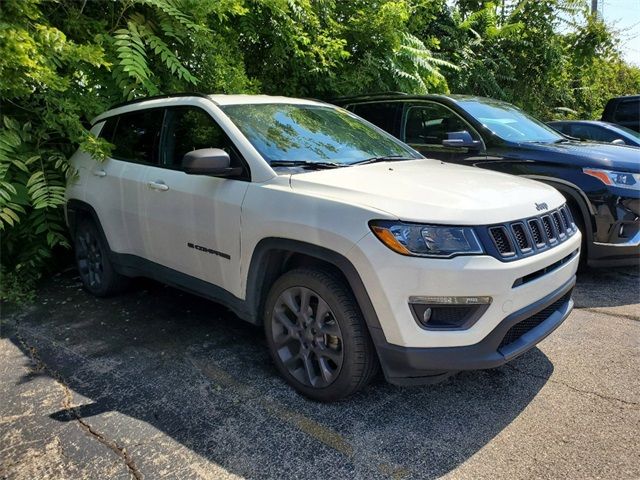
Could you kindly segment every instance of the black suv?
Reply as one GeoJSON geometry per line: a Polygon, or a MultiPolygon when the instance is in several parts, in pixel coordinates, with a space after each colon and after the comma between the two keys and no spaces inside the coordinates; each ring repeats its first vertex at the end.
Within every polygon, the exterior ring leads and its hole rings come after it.
{"type": "Polygon", "coordinates": [[[433,95],[413,96],[395,93],[334,99],[333,102],[372,122],[410,145],[427,157],[454,163],[469,164],[506,173],[524,176],[550,184],[560,191],[566,198],[574,216],[584,234],[583,260],[591,266],[613,266],[637,264],[640,257],[640,152],[637,148],[614,145],[577,142],[564,136],[510,104],[487,98],[457,95],[433,95]]]}
{"type": "Polygon", "coordinates": [[[640,132],[640,95],[634,96],[626,96],[613,98],[608,101],[604,109],[602,120],[605,121],[618,124],[627,128],[640,132]]]}

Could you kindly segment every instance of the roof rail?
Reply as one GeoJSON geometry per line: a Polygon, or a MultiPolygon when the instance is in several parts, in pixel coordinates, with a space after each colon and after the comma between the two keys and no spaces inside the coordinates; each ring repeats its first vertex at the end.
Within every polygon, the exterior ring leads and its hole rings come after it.
{"type": "Polygon", "coordinates": [[[408,95],[407,93],[398,91],[389,91],[385,92],[378,92],[361,94],[336,97],[331,98],[331,100],[338,100],[342,101],[351,99],[372,98],[378,97],[397,96],[403,96],[408,95]]]}
{"type": "Polygon", "coordinates": [[[109,107],[109,110],[116,108],[138,103],[149,100],[161,99],[190,96],[195,96],[205,98],[209,98],[207,94],[200,93],[196,92],[183,92],[181,93],[175,93],[144,97],[138,98],[131,100],[115,104],[109,107]]]}

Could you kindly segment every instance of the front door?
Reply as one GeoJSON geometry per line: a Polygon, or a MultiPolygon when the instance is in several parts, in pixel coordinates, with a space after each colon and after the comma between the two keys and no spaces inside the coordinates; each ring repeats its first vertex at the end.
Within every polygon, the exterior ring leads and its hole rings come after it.
{"type": "Polygon", "coordinates": [[[422,153],[425,157],[437,159],[447,162],[466,163],[481,159],[485,156],[481,148],[455,147],[443,145],[443,141],[448,140],[450,133],[467,131],[474,140],[482,140],[472,127],[453,111],[444,105],[433,102],[426,102],[422,104],[407,106],[403,130],[403,141],[422,153]]]}
{"type": "Polygon", "coordinates": [[[222,148],[230,154],[233,166],[241,166],[240,158],[224,131],[205,110],[194,106],[178,106],[166,108],[160,151],[160,163],[157,167],[149,168],[146,177],[147,191],[145,209],[145,233],[149,259],[171,269],[211,283],[239,295],[239,273],[241,204],[248,186],[247,171],[239,178],[217,178],[212,176],[187,174],[182,169],[182,159],[188,151],[205,148],[222,148]]]}

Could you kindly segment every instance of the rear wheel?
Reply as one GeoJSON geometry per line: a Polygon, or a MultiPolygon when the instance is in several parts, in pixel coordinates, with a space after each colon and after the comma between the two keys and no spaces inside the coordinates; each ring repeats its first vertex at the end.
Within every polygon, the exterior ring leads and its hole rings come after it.
{"type": "Polygon", "coordinates": [[[97,228],[91,220],[85,220],[77,226],[74,239],[75,247],[75,257],[81,280],[85,289],[94,295],[102,297],[109,296],[121,291],[130,283],[128,278],[116,272],[108,256],[109,250],[99,233],[97,228]]]}
{"type": "Polygon", "coordinates": [[[376,354],[365,323],[357,304],[347,285],[337,276],[321,270],[298,269],[286,273],[275,282],[268,296],[265,311],[265,331],[271,355],[280,373],[299,392],[312,399],[320,401],[334,401],[354,393],[368,384],[377,371],[378,365],[376,354]]]}

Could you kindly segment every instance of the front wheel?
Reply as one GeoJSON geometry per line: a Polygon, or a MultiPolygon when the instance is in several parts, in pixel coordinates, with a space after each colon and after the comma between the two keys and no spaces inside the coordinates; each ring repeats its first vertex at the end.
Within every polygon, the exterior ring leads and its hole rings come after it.
{"type": "Polygon", "coordinates": [[[297,391],[312,399],[325,402],[338,400],[354,393],[368,384],[378,370],[378,363],[375,350],[362,315],[348,286],[336,275],[321,270],[297,269],[286,273],[275,282],[268,295],[265,308],[265,330],[270,353],[280,373],[297,391]]]}

